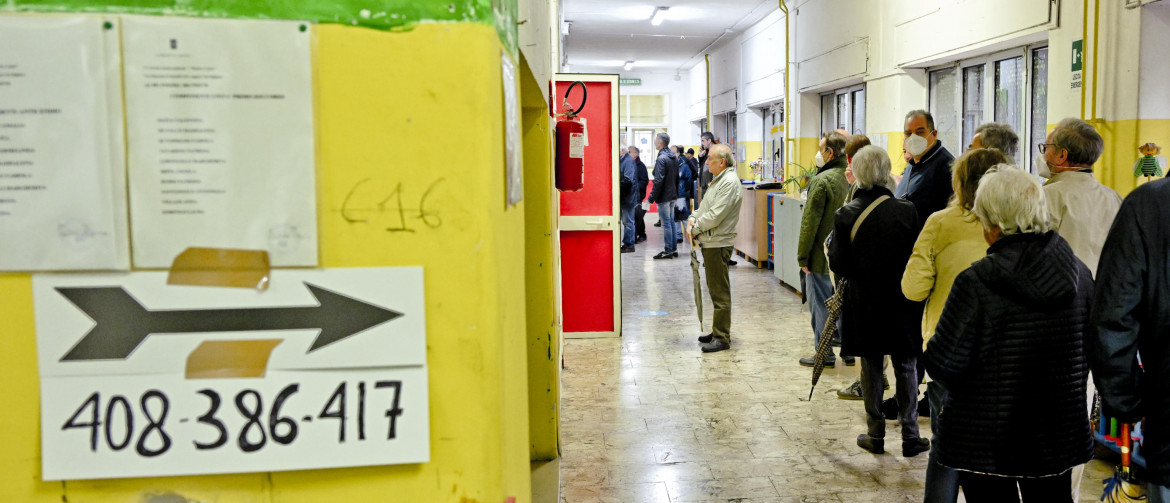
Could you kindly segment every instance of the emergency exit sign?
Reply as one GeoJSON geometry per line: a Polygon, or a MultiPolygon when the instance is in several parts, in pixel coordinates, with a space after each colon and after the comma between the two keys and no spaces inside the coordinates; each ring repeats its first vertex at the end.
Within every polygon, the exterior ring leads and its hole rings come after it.
{"type": "Polygon", "coordinates": [[[1083,52],[1082,48],[1083,40],[1077,40],[1072,42],[1071,65],[1071,71],[1077,72],[1082,70],[1083,52]]]}
{"type": "Polygon", "coordinates": [[[622,78],[618,81],[620,85],[641,85],[641,78],[622,78]]]}

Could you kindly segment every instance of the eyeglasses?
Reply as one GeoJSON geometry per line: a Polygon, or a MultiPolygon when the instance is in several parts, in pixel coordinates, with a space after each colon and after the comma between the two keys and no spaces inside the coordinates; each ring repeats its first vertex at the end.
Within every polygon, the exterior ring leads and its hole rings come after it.
{"type": "Polygon", "coordinates": [[[1040,154],[1044,154],[1047,146],[1052,146],[1058,148],[1064,148],[1054,143],[1039,143],[1037,146],[1040,154]]]}

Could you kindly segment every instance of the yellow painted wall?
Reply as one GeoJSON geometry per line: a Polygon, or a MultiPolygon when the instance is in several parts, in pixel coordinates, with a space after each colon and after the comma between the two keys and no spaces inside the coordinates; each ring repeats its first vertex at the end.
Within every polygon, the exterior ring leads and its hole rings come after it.
{"type": "Polygon", "coordinates": [[[528,442],[527,355],[525,340],[525,205],[505,209],[500,42],[493,27],[479,24],[420,24],[410,31],[386,32],[335,25],[316,25],[315,98],[318,157],[318,208],[322,268],[423,265],[425,274],[430,390],[431,461],[423,464],[267,473],[40,483],[38,389],[30,279],[27,275],[0,275],[0,317],[4,322],[0,376],[9,388],[9,404],[0,416],[0,501],[139,502],[151,494],[175,493],[192,500],[221,502],[320,502],[324,501],[501,502],[513,495],[520,502],[531,501],[528,442]],[[349,223],[340,216],[341,205],[355,183],[370,179],[350,202],[370,209],[399,187],[406,207],[424,206],[441,224],[434,228],[407,214],[413,233],[386,231],[398,223],[398,211],[367,214],[368,222],[349,223]]]}
{"type": "Polygon", "coordinates": [[[754,179],[750,168],[750,163],[758,159],[762,154],[763,143],[760,141],[740,141],[739,144],[743,146],[745,153],[744,159],[741,160],[737,166],[737,172],[741,179],[748,180],[754,179]]]}
{"type": "Polygon", "coordinates": [[[555,275],[559,269],[555,265],[554,254],[556,217],[552,183],[552,124],[547,104],[541,91],[542,85],[528,69],[526,58],[522,54],[520,68],[521,72],[522,130],[524,135],[525,267],[527,306],[527,346],[529,433],[529,455],[531,460],[552,460],[559,456],[559,402],[561,339],[556,316],[555,275]]]}
{"type": "Polygon", "coordinates": [[[1136,119],[1116,121],[1094,121],[1094,125],[1103,137],[1105,148],[1100,160],[1094,165],[1094,174],[1100,182],[1112,188],[1124,197],[1141,183],[1146,183],[1145,177],[1138,179],[1133,176],[1133,164],[1142,156],[1137,150],[1138,146],[1149,142],[1153,142],[1163,147],[1162,155],[1170,157],[1170,119],[1136,119]]]}

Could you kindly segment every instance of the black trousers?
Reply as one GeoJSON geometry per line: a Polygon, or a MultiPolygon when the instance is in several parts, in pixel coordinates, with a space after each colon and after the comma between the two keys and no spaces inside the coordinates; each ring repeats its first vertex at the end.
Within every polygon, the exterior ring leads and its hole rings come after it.
{"type": "Polygon", "coordinates": [[[635,226],[635,238],[646,238],[646,232],[644,218],[647,212],[639,204],[635,208],[634,220],[635,226]]]}
{"type": "Polygon", "coordinates": [[[997,502],[1019,503],[1021,494],[1023,503],[1071,503],[1071,469],[1059,475],[1039,478],[1013,478],[959,471],[959,483],[968,503],[997,502]]]}

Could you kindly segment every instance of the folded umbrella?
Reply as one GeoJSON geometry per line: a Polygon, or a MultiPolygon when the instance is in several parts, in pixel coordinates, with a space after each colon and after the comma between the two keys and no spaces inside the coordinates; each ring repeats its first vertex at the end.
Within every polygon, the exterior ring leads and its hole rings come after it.
{"type": "Polygon", "coordinates": [[[697,257],[696,250],[698,246],[692,235],[690,242],[690,250],[691,266],[693,273],[694,299],[700,327],[700,333],[703,333],[703,318],[702,299],[700,273],[700,263],[697,257]]]}
{"type": "Polygon", "coordinates": [[[825,366],[825,362],[831,352],[832,341],[838,329],[837,324],[840,317],[846,283],[843,279],[836,287],[833,295],[825,301],[828,312],[826,321],[817,345],[813,370],[809,400],[810,400],[825,366]]]}

